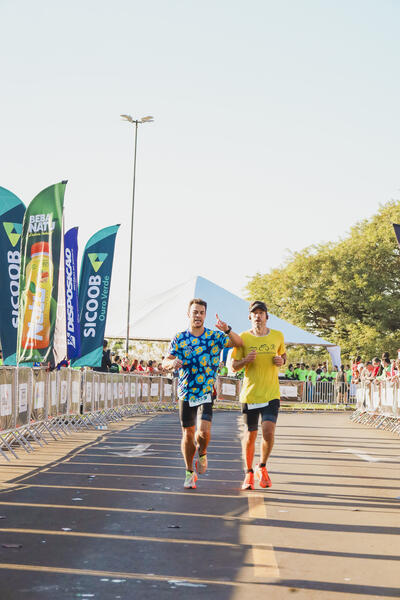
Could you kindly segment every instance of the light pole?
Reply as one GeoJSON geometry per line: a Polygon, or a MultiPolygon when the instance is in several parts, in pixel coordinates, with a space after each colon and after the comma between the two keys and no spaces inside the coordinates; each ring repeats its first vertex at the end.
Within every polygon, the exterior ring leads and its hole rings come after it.
{"type": "Polygon", "coordinates": [[[131,217],[130,242],[129,276],[128,291],[127,327],[126,334],[126,345],[125,349],[126,355],[128,355],[129,345],[130,310],[131,298],[132,265],[133,239],[134,212],[135,190],[136,168],[137,139],[138,125],[142,123],[153,122],[153,117],[151,116],[142,117],[141,119],[133,119],[132,116],[123,114],[124,115],[120,115],[124,120],[135,125],[134,159],[133,176],[132,206],[131,217]]]}

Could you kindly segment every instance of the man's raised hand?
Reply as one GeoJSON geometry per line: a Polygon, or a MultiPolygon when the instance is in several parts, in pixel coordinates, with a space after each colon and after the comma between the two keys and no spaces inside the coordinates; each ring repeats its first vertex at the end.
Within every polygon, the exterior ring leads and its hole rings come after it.
{"type": "Polygon", "coordinates": [[[216,314],[216,317],[217,321],[215,325],[216,328],[221,331],[225,333],[228,329],[228,325],[219,318],[218,314],[216,314]]]}

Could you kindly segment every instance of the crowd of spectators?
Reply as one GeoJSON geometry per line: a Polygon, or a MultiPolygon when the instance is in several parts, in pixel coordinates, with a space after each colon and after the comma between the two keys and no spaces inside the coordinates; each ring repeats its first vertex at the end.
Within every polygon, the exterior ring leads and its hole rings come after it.
{"type": "Polygon", "coordinates": [[[162,367],[162,362],[158,362],[155,360],[145,360],[133,359],[128,356],[120,356],[119,354],[108,349],[108,343],[104,339],[103,346],[102,362],[100,367],[94,367],[93,370],[101,372],[109,372],[113,373],[126,372],[137,373],[145,375],[161,375],[165,373],[162,367]]]}
{"type": "Polygon", "coordinates": [[[352,364],[352,378],[351,382],[356,384],[375,380],[380,381],[386,380],[395,381],[400,379],[400,359],[391,359],[388,352],[384,352],[380,358],[376,356],[370,360],[364,362],[360,356],[356,357],[352,364]]]}
{"type": "Polygon", "coordinates": [[[323,382],[355,384],[366,381],[391,379],[389,380],[400,379],[400,359],[390,359],[389,352],[383,352],[381,359],[377,356],[364,362],[359,355],[349,364],[341,365],[341,368],[333,367],[330,371],[326,362],[319,363],[318,365],[312,364],[311,366],[303,363],[290,364],[283,375],[286,379],[306,382],[310,382],[314,384],[318,381],[323,382]]]}
{"type": "Polygon", "coordinates": [[[334,366],[330,371],[326,361],[321,363],[309,365],[304,363],[289,364],[284,374],[285,379],[296,380],[306,382],[310,382],[314,384],[318,381],[328,383],[341,382],[350,383],[352,379],[352,368],[348,365],[343,365],[339,368],[334,366]]]}

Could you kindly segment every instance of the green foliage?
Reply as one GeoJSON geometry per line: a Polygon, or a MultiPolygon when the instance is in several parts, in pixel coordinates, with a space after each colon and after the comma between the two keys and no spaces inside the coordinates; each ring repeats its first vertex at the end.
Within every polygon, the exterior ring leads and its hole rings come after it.
{"type": "Polygon", "coordinates": [[[257,274],[248,282],[249,300],[261,299],[266,302],[272,313],[341,346],[343,357],[347,358],[359,353],[366,358],[387,351],[393,356],[397,356],[397,350],[400,346],[400,337],[397,333],[400,311],[400,254],[392,224],[400,222],[400,201],[391,201],[381,207],[377,214],[368,220],[364,220],[352,227],[347,237],[337,242],[310,246],[299,252],[292,253],[282,267],[274,269],[268,274],[257,274]]]}

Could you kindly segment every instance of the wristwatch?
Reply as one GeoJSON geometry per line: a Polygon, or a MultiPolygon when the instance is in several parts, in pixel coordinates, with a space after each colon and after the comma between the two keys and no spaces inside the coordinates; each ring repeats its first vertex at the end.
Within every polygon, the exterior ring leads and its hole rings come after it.
{"type": "Polygon", "coordinates": [[[225,332],[226,335],[229,335],[230,331],[231,333],[232,327],[230,326],[228,326],[228,328],[225,332]]]}

